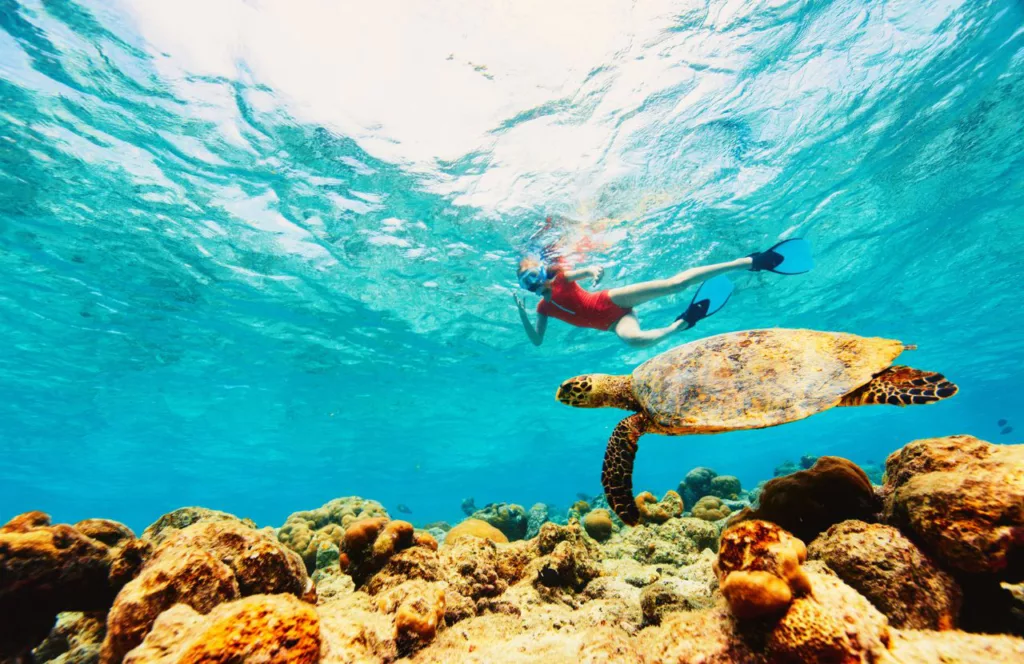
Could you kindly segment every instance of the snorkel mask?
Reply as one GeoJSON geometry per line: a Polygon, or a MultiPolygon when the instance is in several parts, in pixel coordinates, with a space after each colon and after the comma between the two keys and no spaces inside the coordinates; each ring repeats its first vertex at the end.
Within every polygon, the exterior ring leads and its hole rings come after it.
{"type": "Polygon", "coordinates": [[[538,293],[550,278],[547,267],[542,263],[521,271],[518,278],[520,287],[534,293],[538,293]]]}

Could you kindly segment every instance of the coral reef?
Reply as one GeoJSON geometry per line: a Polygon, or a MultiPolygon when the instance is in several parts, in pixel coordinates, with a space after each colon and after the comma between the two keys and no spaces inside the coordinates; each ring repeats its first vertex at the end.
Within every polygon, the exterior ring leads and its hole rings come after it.
{"type": "Polygon", "coordinates": [[[378,517],[388,518],[388,513],[380,503],[355,496],[337,498],[316,509],[296,512],[290,515],[278,531],[278,539],[301,556],[310,575],[317,569],[323,569],[331,565],[337,560],[346,528],[360,520],[378,517]]]}
{"type": "Polygon", "coordinates": [[[525,539],[531,539],[537,535],[542,524],[549,521],[551,511],[548,505],[544,503],[536,503],[530,509],[528,513],[528,524],[525,539]]]}
{"type": "Polygon", "coordinates": [[[654,524],[626,529],[610,538],[603,548],[611,558],[630,558],[644,564],[663,564],[681,566],[692,564],[704,548],[717,551],[718,529],[711,523],[693,518],[682,517],[669,520],[663,524],[654,524]]]}
{"type": "Polygon", "coordinates": [[[727,499],[734,499],[738,498],[742,490],[740,480],[734,476],[724,475],[719,475],[711,479],[708,491],[708,494],[718,498],[727,499]]]}
{"type": "Polygon", "coordinates": [[[108,615],[106,636],[102,646],[102,656],[105,661],[119,661],[129,651],[141,643],[160,614],[175,604],[186,604],[200,613],[207,613],[220,604],[243,596],[266,593],[287,593],[315,601],[315,591],[299,556],[264,531],[254,530],[239,520],[201,520],[168,535],[136,577],[119,592],[108,615]]]}
{"type": "Polygon", "coordinates": [[[57,664],[94,664],[100,660],[100,645],[104,637],[106,616],[105,612],[96,612],[66,612],[58,615],[57,620],[46,639],[32,650],[32,662],[36,664],[52,663],[57,664]]]}
{"type": "Polygon", "coordinates": [[[640,514],[640,524],[660,524],[682,515],[684,507],[682,499],[678,493],[670,490],[663,497],[660,501],[651,492],[643,492],[636,496],[635,501],[640,514]]]}
{"type": "Polygon", "coordinates": [[[983,663],[1024,660],[1024,638],[956,631],[958,626],[986,632],[1019,630],[1024,620],[1024,601],[1019,564],[1022,462],[1018,447],[995,446],[967,437],[914,442],[889,458],[884,500],[886,525],[873,521],[882,504],[856,465],[822,456],[812,467],[766,483],[758,510],[748,510],[720,535],[721,523],[740,502],[713,496],[714,492],[739,495],[738,482],[704,468],[691,470],[680,490],[701,492],[684,518],[682,496],[670,491],[662,501],[640,494],[647,523],[627,528],[608,512],[601,496],[575,507],[567,525],[552,523],[551,507],[538,503],[529,512],[503,503],[477,510],[493,522],[469,518],[453,528],[435,522],[430,529],[446,537],[444,545],[409,523],[374,514],[378,503],[350,497],[292,516],[277,533],[223,513],[188,507],[164,516],[139,539],[115,521],[87,520],[71,526],[52,526],[44,514],[28,513],[0,528],[1,661],[65,664],[232,662],[368,663],[547,662],[714,664],[956,662],[983,663]],[[499,526],[533,537],[513,540],[499,526]],[[818,534],[806,548],[798,533],[818,534]],[[861,520],[844,519],[850,511],[865,515],[861,520]]]}
{"type": "Polygon", "coordinates": [[[719,546],[719,555],[713,567],[721,585],[721,590],[733,614],[741,620],[782,614],[795,598],[810,593],[810,584],[801,566],[807,555],[806,548],[801,541],[776,525],[765,521],[754,520],[743,522],[723,532],[719,546]]]}
{"type": "Polygon", "coordinates": [[[891,455],[886,461],[886,472],[884,520],[911,535],[942,566],[962,572],[996,574],[1015,581],[1024,577],[1024,445],[995,445],[970,436],[952,436],[913,441],[891,455]]]}
{"type": "Polygon", "coordinates": [[[586,514],[583,519],[582,524],[587,534],[599,542],[603,542],[610,538],[614,531],[614,525],[609,511],[604,509],[595,509],[586,514]]]}
{"type": "Polygon", "coordinates": [[[163,515],[155,522],[145,529],[140,538],[150,542],[155,545],[161,544],[178,531],[199,522],[222,521],[231,521],[254,529],[258,526],[249,519],[237,517],[221,511],[198,507],[183,507],[163,515]]]}
{"type": "Polygon", "coordinates": [[[436,540],[427,533],[416,532],[411,523],[399,520],[390,520],[386,517],[375,517],[354,522],[345,531],[340,548],[339,565],[352,579],[357,587],[361,587],[375,574],[384,568],[391,558],[400,552],[411,547],[423,547],[435,551],[438,547],[436,540]]]}
{"type": "Polygon", "coordinates": [[[683,481],[679,483],[678,492],[683,500],[684,504],[689,505],[695,504],[702,497],[710,494],[710,487],[712,479],[716,477],[717,473],[712,469],[705,467],[696,467],[688,472],[683,481]]]}
{"type": "Polygon", "coordinates": [[[519,540],[524,538],[528,530],[529,520],[525,509],[518,504],[492,503],[472,514],[471,518],[487,522],[502,532],[509,541],[519,540]]]}
{"type": "Polygon", "coordinates": [[[125,655],[124,664],[165,664],[193,662],[287,662],[297,664],[315,664],[320,661],[321,647],[320,620],[315,608],[289,594],[255,595],[219,605],[203,615],[187,604],[177,604],[159,615],[143,642],[125,655]]]}
{"type": "Polygon", "coordinates": [[[698,518],[707,521],[717,521],[726,517],[730,514],[731,510],[720,498],[708,495],[702,498],[694,505],[691,512],[694,518],[698,518]]]}
{"type": "Polygon", "coordinates": [[[574,502],[569,509],[566,516],[568,521],[573,519],[582,520],[586,514],[590,512],[592,508],[591,503],[586,500],[581,499],[574,502]]]}
{"type": "Polygon", "coordinates": [[[811,468],[773,479],[765,484],[760,494],[760,505],[756,510],[746,509],[735,515],[728,523],[735,524],[747,519],[759,519],[775,523],[806,541],[810,541],[836,523],[850,519],[873,521],[881,508],[881,501],[876,495],[866,475],[852,462],[838,457],[822,456],[811,468]]]}
{"type": "Polygon", "coordinates": [[[47,636],[59,613],[67,611],[103,611],[109,608],[120,587],[120,575],[111,576],[111,570],[121,551],[134,537],[130,530],[116,522],[101,520],[82,521],[82,529],[65,524],[51,525],[49,516],[41,512],[29,512],[16,517],[0,528],[0,615],[4,618],[0,633],[0,657],[24,654],[47,636]]]}
{"type": "Polygon", "coordinates": [[[493,542],[508,543],[508,538],[501,531],[490,524],[481,520],[472,518],[468,518],[451,529],[447,534],[445,540],[445,544],[451,544],[462,538],[471,536],[488,540],[493,542]]]}
{"type": "Polygon", "coordinates": [[[953,577],[941,570],[911,542],[897,530],[889,526],[850,520],[833,526],[808,546],[808,558],[822,560],[845,582],[866,598],[888,618],[891,625],[898,628],[941,630],[955,628],[960,607],[961,591],[953,577]]]}

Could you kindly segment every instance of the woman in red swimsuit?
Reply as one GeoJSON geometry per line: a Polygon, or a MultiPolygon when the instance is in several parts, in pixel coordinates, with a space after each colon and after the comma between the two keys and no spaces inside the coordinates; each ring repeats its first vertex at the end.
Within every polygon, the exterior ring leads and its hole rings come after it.
{"type": "Polygon", "coordinates": [[[799,268],[787,272],[782,269],[784,245],[792,251],[809,252],[806,242],[794,239],[783,242],[768,250],[729,262],[688,269],[669,278],[593,292],[584,289],[576,282],[589,277],[596,286],[603,275],[603,268],[596,266],[570,270],[559,263],[547,264],[540,258],[524,258],[520,263],[518,273],[520,286],[543,297],[537,308],[538,319],[535,328],[518,293],[514,296],[525,331],[535,346],[542,343],[549,318],[555,318],[576,326],[613,332],[628,345],[640,347],[649,346],[676,332],[692,328],[696,323],[721,307],[731,292],[731,285],[723,277],[714,311],[708,311],[709,302],[695,297],[690,307],[671,324],[665,327],[649,330],[642,329],[632,308],[654,299],[677,293],[692,285],[699,284],[732,271],[744,269],[756,271],[767,270],[785,274],[799,274],[811,268],[809,253],[799,268]]]}

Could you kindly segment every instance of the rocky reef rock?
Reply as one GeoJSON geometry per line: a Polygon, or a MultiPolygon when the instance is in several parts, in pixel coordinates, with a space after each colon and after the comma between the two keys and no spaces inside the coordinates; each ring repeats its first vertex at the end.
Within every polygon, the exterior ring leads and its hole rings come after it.
{"type": "Polygon", "coordinates": [[[445,540],[445,544],[451,544],[465,537],[475,537],[488,540],[493,542],[508,543],[508,538],[498,529],[486,522],[478,519],[468,518],[451,529],[447,534],[445,540]]]}
{"type": "Polygon", "coordinates": [[[105,612],[67,612],[59,614],[56,622],[47,637],[36,647],[32,650],[32,663],[37,664],[98,664],[100,655],[100,645],[104,637],[106,616],[105,612]]]}
{"type": "Polygon", "coordinates": [[[536,503],[530,509],[528,513],[528,524],[525,539],[532,539],[537,535],[542,524],[549,521],[551,511],[548,505],[544,503],[536,503]]]}
{"type": "Polygon", "coordinates": [[[643,564],[663,564],[681,566],[692,564],[703,549],[718,550],[718,529],[711,523],[695,518],[680,517],[669,520],[662,524],[643,525],[626,529],[616,534],[605,543],[602,550],[608,558],[631,558],[643,564]]]}
{"type": "Polygon", "coordinates": [[[700,499],[693,507],[691,512],[693,517],[707,521],[717,521],[726,517],[731,513],[730,508],[720,498],[709,495],[700,499]]]}
{"type": "Polygon", "coordinates": [[[104,611],[110,606],[121,585],[118,575],[111,581],[111,569],[122,548],[135,539],[133,533],[121,524],[104,520],[90,520],[83,522],[82,530],[66,524],[52,525],[48,515],[37,511],[19,515],[0,528],[0,613],[3,623],[0,633],[0,657],[22,655],[45,638],[60,612],[69,611],[104,611]]]}
{"type": "Polygon", "coordinates": [[[398,553],[412,547],[422,547],[435,551],[438,547],[436,540],[425,532],[416,532],[411,523],[399,520],[390,520],[386,517],[377,517],[354,522],[346,529],[342,541],[339,562],[341,569],[351,576],[357,588],[364,585],[398,553]]]}
{"type": "Polygon", "coordinates": [[[299,556],[266,532],[252,529],[238,520],[199,521],[173,533],[158,547],[137,576],[119,592],[108,615],[107,632],[102,648],[103,661],[116,662],[142,641],[159,615],[175,604],[186,604],[199,613],[207,613],[220,604],[243,596],[267,593],[288,593],[315,602],[315,591],[299,556]]]}
{"type": "Polygon", "coordinates": [[[524,539],[528,530],[529,520],[525,509],[518,504],[492,503],[473,513],[471,517],[488,523],[502,532],[509,541],[524,539]]]}
{"type": "Polygon", "coordinates": [[[615,530],[610,511],[603,509],[596,509],[587,513],[582,520],[582,524],[587,534],[599,542],[607,541],[612,535],[615,530]]]}
{"type": "Polygon", "coordinates": [[[961,572],[994,574],[1010,580],[1024,579],[1024,445],[995,445],[970,436],[952,436],[913,441],[888,457],[886,471],[884,520],[910,535],[943,567],[961,572]]]}
{"type": "Polygon", "coordinates": [[[144,530],[140,538],[156,545],[161,544],[178,531],[199,522],[207,522],[228,521],[240,524],[253,529],[257,528],[256,523],[246,518],[240,518],[225,512],[199,507],[183,507],[161,516],[158,520],[144,530]]]}
{"type": "Polygon", "coordinates": [[[708,494],[715,497],[723,499],[737,499],[742,490],[740,480],[734,476],[724,475],[719,475],[711,479],[708,494]]]}
{"type": "Polygon", "coordinates": [[[882,505],[865,473],[854,463],[838,457],[821,456],[811,468],[773,479],[764,485],[759,498],[760,506],[756,509],[745,509],[735,515],[728,523],[733,524],[750,519],[759,519],[775,523],[804,541],[810,541],[836,523],[851,519],[872,522],[881,510],[882,505]]]}
{"type": "Polygon", "coordinates": [[[1008,636],[983,634],[972,634],[956,631],[945,631],[941,632],[921,631],[892,630],[891,652],[893,661],[901,663],[926,664],[949,664],[953,663],[976,664],[994,664],[1000,662],[1024,662],[1024,640],[1008,636]]]}
{"type": "Polygon", "coordinates": [[[851,520],[833,526],[808,546],[808,558],[821,560],[845,582],[865,597],[888,618],[891,625],[898,628],[938,630],[952,629],[956,626],[961,600],[961,590],[953,577],[941,570],[911,542],[894,527],[851,520]]]}
{"type": "Polygon", "coordinates": [[[722,593],[736,618],[747,619],[775,616],[785,612],[795,598],[808,594],[811,589],[807,576],[801,566],[807,555],[806,548],[801,541],[776,525],[765,521],[753,520],[731,527],[722,534],[714,570],[720,582],[722,593]]]}
{"type": "Polygon", "coordinates": [[[312,606],[288,594],[271,595],[256,595],[222,604],[203,615],[186,604],[178,604],[163,612],[155,622],[143,642],[125,655],[124,664],[174,664],[190,662],[285,662],[297,664],[315,664],[321,661],[320,617],[312,606]]]}
{"type": "Polygon", "coordinates": [[[685,505],[693,505],[701,498],[710,494],[711,481],[718,475],[713,469],[705,467],[696,467],[688,472],[683,481],[679,483],[678,492],[682,498],[685,505]]]}
{"type": "Polygon", "coordinates": [[[681,496],[677,492],[669,490],[660,501],[651,492],[643,492],[636,496],[635,502],[639,511],[641,524],[660,524],[682,515],[684,506],[681,496]]]}
{"type": "Polygon", "coordinates": [[[567,512],[566,517],[567,522],[573,519],[581,521],[593,508],[590,502],[586,500],[581,499],[576,501],[572,504],[567,512]]]}
{"type": "Polygon", "coordinates": [[[333,499],[317,509],[295,512],[288,517],[278,532],[279,540],[302,557],[308,573],[331,566],[337,560],[336,555],[340,550],[346,529],[355,522],[366,519],[380,517],[388,518],[387,510],[378,502],[354,496],[333,499]]]}

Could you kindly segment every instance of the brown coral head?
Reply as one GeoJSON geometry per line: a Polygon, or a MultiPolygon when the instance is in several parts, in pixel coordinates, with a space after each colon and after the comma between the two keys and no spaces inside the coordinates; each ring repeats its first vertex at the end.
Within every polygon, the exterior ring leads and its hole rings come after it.
{"type": "Polygon", "coordinates": [[[776,611],[782,602],[788,605],[793,596],[805,595],[811,592],[810,582],[800,565],[806,560],[807,551],[804,543],[773,523],[753,519],[727,529],[721,538],[718,556],[713,566],[727,598],[726,587],[734,599],[729,600],[734,614],[738,617],[764,616],[776,611]],[[781,591],[780,583],[787,588],[786,592],[781,591]]]}
{"type": "Polygon", "coordinates": [[[346,529],[342,548],[344,552],[353,553],[363,551],[371,545],[388,522],[387,517],[377,517],[357,521],[346,529]]]}
{"type": "Polygon", "coordinates": [[[635,503],[640,514],[640,523],[663,523],[672,518],[681,516],[683,509],[683,502],[681,497],[677,492],[669,490],[660,501],[651,492],[643,492],[635,498],[635,503]]]}

